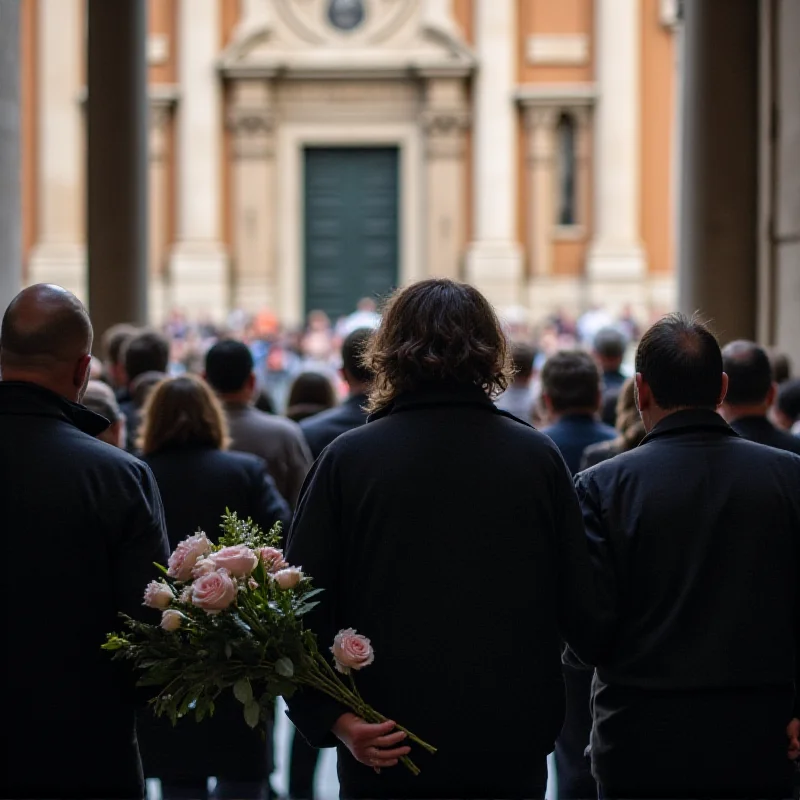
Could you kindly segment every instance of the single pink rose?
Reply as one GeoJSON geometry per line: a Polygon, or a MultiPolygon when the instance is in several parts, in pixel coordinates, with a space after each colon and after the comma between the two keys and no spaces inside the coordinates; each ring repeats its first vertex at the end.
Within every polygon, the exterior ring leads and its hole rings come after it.
{"type": "Polygon", "coordinates": [[[359,670],[373,663],[374,659],[374,652],[369,639],[350,628],[342,630],[335,636],[333,645],[330,649],[334,656],[336,669],[341,673],[348,674],[351,669],[359,670]]]}
{"type": "Polygon", "coordinates": [[[179,543],[175,550],[170,557],[168,563],[168,576],[180,581],[188,581],[191,577],[192,571],[198,559],[211,551],[211,543],[203,532],[199,532],[179,543]]]}
{"type": "Polygon", "coordinates": [[[236,586],[225,569],[221,569],[198,578],[192,585],[192,604],[208,612],[217,612],[226,608],[232,603],[236,596],[236,586]]]}
{"type": "Polygon", "coordinates": [[[273,575],[274,579],[280,588],[286,590],[296,588],[299,584],[303,577],[303,573],[300,569],[293,567],[287,567],[277,572],[273,575]]]}
{"type": "Polygon", "coordinates": [[[192,578],[196,579],[215,571],[218,568],[215,560],[215,554],[214,553],[199,558],[192,569],[192,578]]]}
{"type": "Polygon", "coordinates": [[[263,547],[257,552],[268,572],[275,573],[287,567],[288,565],[284,558],[283,551],[279,549],[271,547],[263,547]]]}
{"type": "Polygon", "coordinates": [[[182,625],[183,615],[175,609],[168,609],[163,612],[160,625],[165,631],[173,632],[179,629],[182,625]]]}
{"type": "Polygon", "coordinates": [[[166,609],[171,603],[174,598],[174,596],[169,586],[162,582],[158,581],[151,581],[146,588],[144,595],[144,600],[143,605],[156,609],[166,609]]]}
{"type": "Polygon", "coordinates": [[[258,557],[253,550],[243,545],[225,547],[214,553],[212,557],[217,569],[226,569],[232,576],[239,577],[246,577],[254,570],[258,562],[258,557]]]}

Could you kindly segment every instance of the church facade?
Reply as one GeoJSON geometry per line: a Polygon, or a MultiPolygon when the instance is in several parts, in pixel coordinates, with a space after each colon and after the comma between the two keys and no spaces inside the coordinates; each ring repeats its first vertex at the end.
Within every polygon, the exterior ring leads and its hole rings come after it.
{"type": "MultiPolygon", "coordinates": [[[[676,3],[664,0],[149,0],[149,315],[157,323],[176,307],[195,317],[223,318],[231,309],[270,310],[293,325],[318,308],[335,317],[350,312],[364,296],[380,297],[395,286],[430,275],[470,280],[502,310],[514,309],[535,322],[560,309],[576,314],[598,303],[616,311],[628,306],[641,320],[675,307],[676,3]]],[[[86,296],[85,209],[85,8],[82,0],[22,0],[21,33],[24,280],[57,282],[86,296]]]]}

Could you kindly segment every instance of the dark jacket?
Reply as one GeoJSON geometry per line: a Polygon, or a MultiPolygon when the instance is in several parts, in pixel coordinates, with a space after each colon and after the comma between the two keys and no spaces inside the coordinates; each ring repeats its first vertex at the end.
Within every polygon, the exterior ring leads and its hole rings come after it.
{"type": "MultiPolygon", "coordinates": [[[[339,628],[353,627],[373,640],[376,662],[356,677],[362,693],[373,706],[439,748],[435,758],[415,747],[413,757],[424,771],[414,779],[402,766],[376,774],[339,747],[339,772],[344,797],[522,797],[531,791],[530,760],[550,753],[563,720],[564,694],[560,668],[560,637],[591,652],[595,633],[593,590],[577,502],[564,461],[548,438],[496,408],[480,388],[441,385],[403,395],[366,425],[337,438],[317,461],[305,485],[288,543],[287,559],[302,566],[326,592],[309,621],[325,654],[339,628]]],[[[336,742],[328,731],[344,709],[320,696],[305,692],[290,701],[290,716],[312,745],[327,746],[336,742]]]]}
{"type": "MultiPolygon", "coordinates": [[[[221,518],[227,507],[245,519],[249,517],[264,529],[268,529],[277,521],[283,522],[287,531],[291,516],[288,506],[277,490],[262,459],[248,454],[227,452],[209,447],[174,447],[149,455],[146,459],[158,483],[163,499],[168,533],[171,547],[198,530],[203,530],[214,542],[219,538],[221,518]]],[[[158,719],[149,714],[140,716],[139,738],[146,777],[158,777],[168,781],[186,778],[215,776],[232,780],[253,781],[265,780],[270,770],[270,751],[262,738],[262,732],[250,730],[244,722],[241,705],[228,694],[218,700],[214,717],[198,724],[191,715],[173,728],[166,719],[158,719]]]]}
{"type": "Polygon", "coordinates": [[[618,455],[622,452],[623,443],[619,436],[612,440],[605,440],[589,446],[584,452],[580,462],[580,470],[585,470],[602,462],[618,455]]]}
{"type": "Polygon", "coordinates": [[[559,421],[552,425],[543,429],[542,432],[551,438],[558,447],[572,474],[579,472],[582,455],[587,447],[598,442],[613,440],[618,436],[618,432],[613,428],[600,422],[592,416],[587,414],[565,414],[559,421]]]}
{"type": "Polygon", "coordinates": [[[737,419],[731,423],[731,427],[741,436],[746,439],[765,445],[800,455],[800,438],[777,428],[764,416],[750,416],[737,419]]]}
{"type": "Polygon", "coordinates": [[[318,458],[322,451],[335,439],[342,434],[366,423],[367,419],[367,412],[363,410],[367,402],[367,395],[359,394],[350,397],[337,407],[315,415],[301,421],[300,426],[308,444],[314,459],[318,458]]]}
{"type": "Polygon", "coordinates": [[[114,798],[143,796],[143,787],[135,736],[134,674],[100,649],[108,632],[122,629],[118,612],[140,616],[145,585],[155,574],[154,562],[165,563],[168,554],[160,496],[149,468],[126,453],[93,437],[108,426],[107,420],[34,384],[0,382],[0,496],[5,574],[2,640],[5,644],[1,786],[2,797],[114,798]]]}
{"type": "MultiPolygon", "coordinates": [[[[741,439],[715,412],[703,410],[674,412],[659,423],[637,448],[577,475],[576,483],[601,595],[601,612],[611,622],[610,633],[596,661],[595,726],[592,741],[594,763],[622,742],[604,740],[604,731],[621,707],[606,688],[655,696],[659,693],[694,693],[685,718],[678,720],[675,730],[692,728],[691,710],[709,693],[785,690],[789,701],[773,726],[781,735],[791,715],[792,688],[800,678],[800,458],[741,439]]],[[[742,723],[742,729],[732,731],[739,738],[767,734],[742,723]]],[[[626,739],[635,743],[642,730],[628,730],[626,739]]]]}
{"type": "Polygon", "coordinates": [[[287,533],[292,514],[285,499],[280,495],[263,459],[249,454],[224,451],[206,446],[191,447],[170,447],[147,456],[145,460],[153,471],[163,499],[169,541],[172,549],[183,539],[201,529],[214,541],[219,537],[221,519],[227,507],[243,518],[250,517],[265,530],[269,530],[275,522],[282,522],[287,533]]]}

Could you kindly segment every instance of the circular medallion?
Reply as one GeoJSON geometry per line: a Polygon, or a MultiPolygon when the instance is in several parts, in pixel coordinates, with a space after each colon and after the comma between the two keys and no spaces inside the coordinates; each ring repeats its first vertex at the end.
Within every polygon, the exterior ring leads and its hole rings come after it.
{"type": "Polygon", "coordinates": [[[364,5],[363,0],[329,0],[328,9],[328,18],[331,24],[336,28],[343,31],[350,31],[355,29],[363,22],[365,15],[364,5]]]}

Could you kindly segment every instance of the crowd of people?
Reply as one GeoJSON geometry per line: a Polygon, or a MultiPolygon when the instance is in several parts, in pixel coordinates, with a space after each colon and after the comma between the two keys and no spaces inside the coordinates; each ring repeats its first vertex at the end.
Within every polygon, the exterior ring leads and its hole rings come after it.
{"type": "Polygon", "coordinates": [[[163,800],[207,797],[208,778],[215,777],[214,798],[254,798],[270,796],[271,730],[249,731],[234,698],[221,698],[212,722],[181,719],[176,728],[152,716],[126,675],[98,649],[120,612],[142,619],[141,595],[157,561],[198,528],[214,539],[227,508],[267,529],[280,522],[291,562],[304,565],[327,596],[308,621],[324,642],[345,626],[370,634],[380,658],[361,683],[370,700],[407,720],[439,748],[418,779],[392,768],[408,751],[400,735],[360,720],[307,691],[288,703],[297,732],[292,746],[289,796],[312,798],[318,747],[337,745],[343,797],[543,797],[547,757],[554,748],[560,797],[679,797],[785,797],[791,786],[791,756],[800,755],[798,667],[800,652],[800,386],[786,357],[742,340],[720,347],[706,325],[671,314],[643,332],[628,309],[616,318],[595,307],[574,322],[557,313],[536,334],[522,321],[501,321],[472,286],[430,279],[396,293],[381,316],[370,300],[335,324],[316,311],[299,334],[286,333],[272,315],[233,315],[223,330],[173,315],[162,330],[120,324],[95,342],[89,316],[74,295],[42,284],[22,291],[5,312],[0,335],[0,482],[12,567],[4,633],[15,654],[6,664],[10,722],[3,736],[5,797],[141,797],[143,777],[160,779],[163,800]]]}

